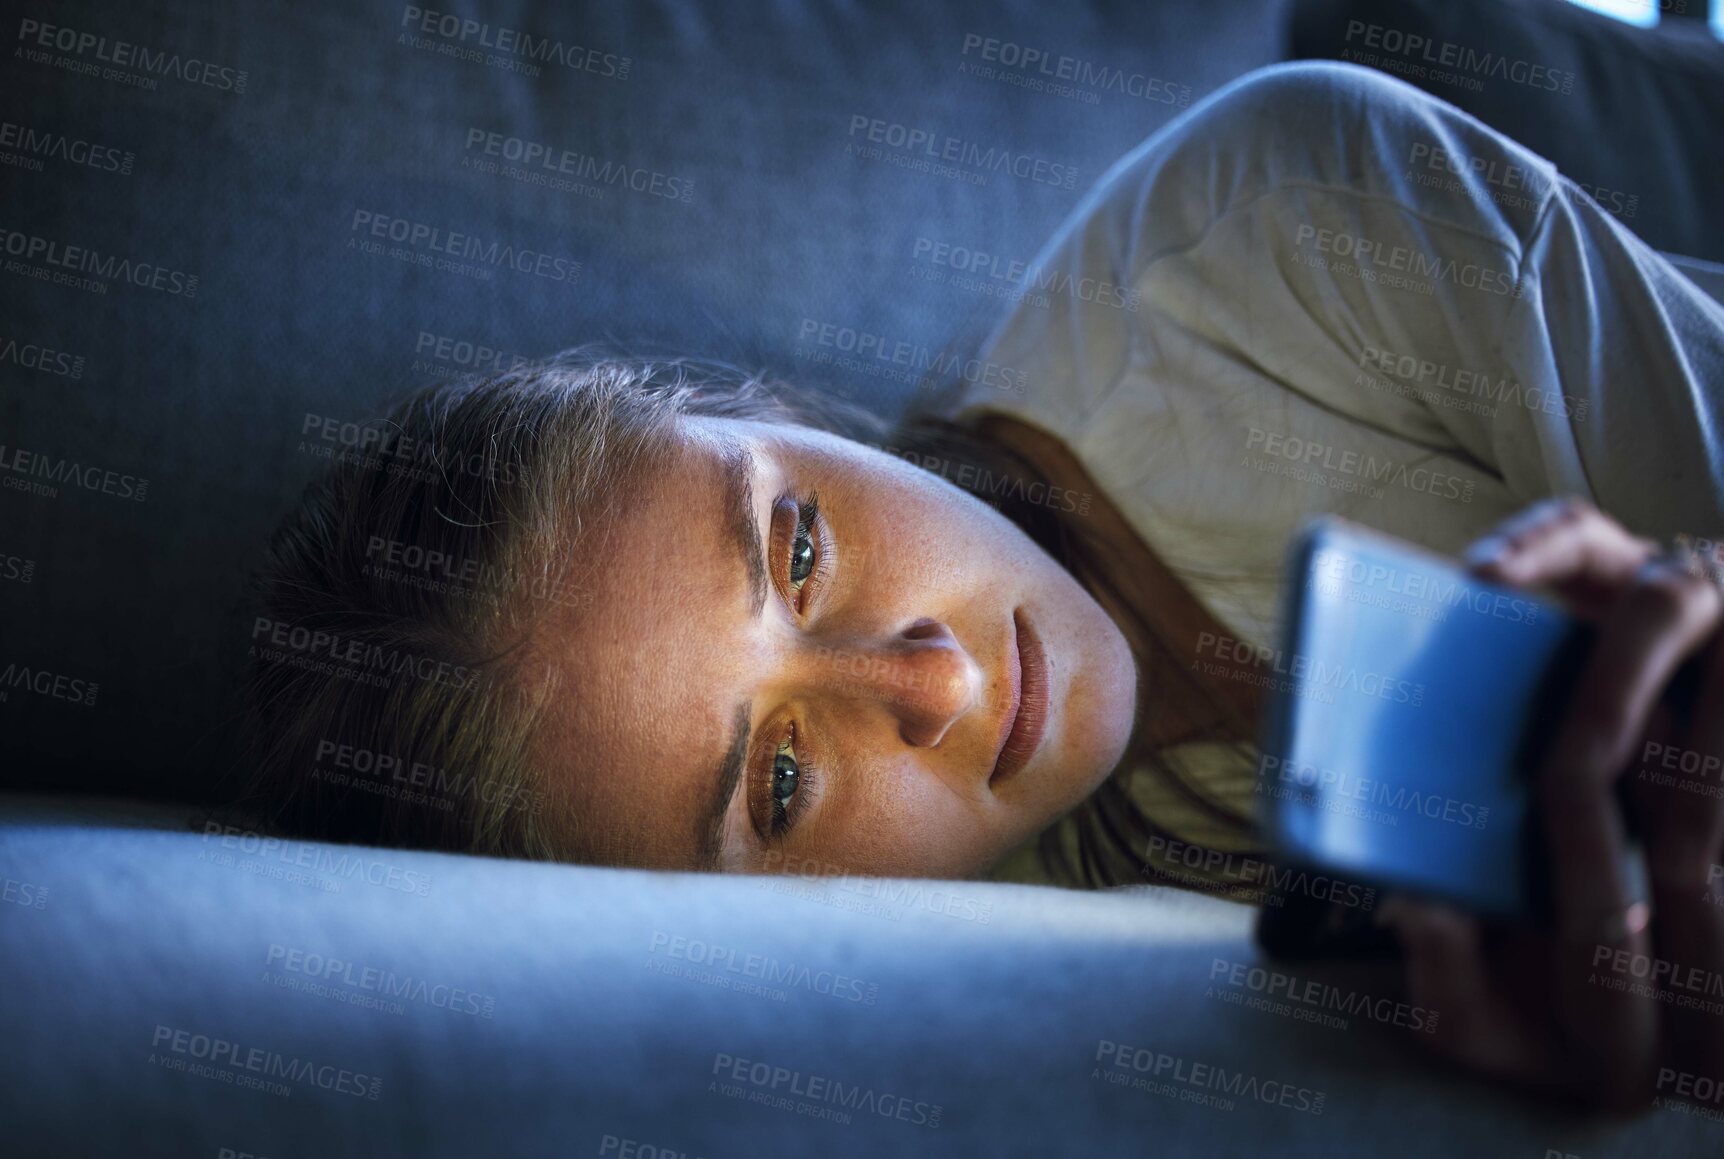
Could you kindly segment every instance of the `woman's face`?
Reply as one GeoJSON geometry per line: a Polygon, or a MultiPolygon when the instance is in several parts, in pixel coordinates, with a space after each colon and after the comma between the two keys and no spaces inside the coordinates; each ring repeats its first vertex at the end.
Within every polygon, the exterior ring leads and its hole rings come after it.
{"type": "Polygon", "coordinates": [[[540,658],[562,668],[563,689],[533,741],[554,793],[567,793],[579,831],[565,835],[569,857],[643,867],[958,877],[981,872],[1092,793],[1120,759],[1133,724],[1136,672],[1127,642],[1110,618],[1067,572],[1004,517],[970,494],[893,456],[833,435],[754,421],[680,419],[665,464],[643,473],[579,542],[581,606],[549,620],[538,639],[540,658]]]}

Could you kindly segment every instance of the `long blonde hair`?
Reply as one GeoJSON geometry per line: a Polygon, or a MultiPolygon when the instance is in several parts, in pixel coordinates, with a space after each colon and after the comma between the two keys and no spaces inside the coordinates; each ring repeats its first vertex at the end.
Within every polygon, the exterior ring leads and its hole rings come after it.
{"type": "Polygon", "coordinates": [[[625,480],[648,466],[678,415],[734,417],[819,427],[862,439],[877,438],[885,424],[863,411],[823,396],[796,393],[727,365],[682,358],[619,357],[580,347],[494,375],[437,384],[411,396],[349,442],[356,445],[313,482],[273,536],[255,588],[257,609],[246,693],[247,741],[239,770],[239,812],[261,828],[326,839],[551,859],[581,820],[565,814],[531,766],[529,740],[544,706],[559,692],[554,668],[527,658],[534,625],[553,605],[578,602],[581,531],[601,521],[625,480]]]}
{"type": "MultiPolygon", "coordinates": [[[[934,454],[1022,480],[1040,479],[1036,465],[923,408],[898,425],[818,391],[797,390],[719,362],[613,356],[584,347],[498,374],[437,384],[404,400],[363,440],[364,450],[332,463],[277,530],[255,585],[258,609],[247,692],[248,737],[239,807],[262,828],[326,839],[556,860],[582,820],[565,812],[532,765],[529,742],[544,705],[560,693],[554,668],[531,661],[525,644],[548,607],[578,593],[580,531],[602,522],[619,486],[651,464],[668,426],[680,415],[731,417],[817,427],[922,460],[934,454]],[[414,564],[436,559],[444,574],[414,564]]],[[[1146,850],[1163,829],[1135,803],[1127,778],[1153,775],[1225,825],[1248,834],[1250,820],[1212,802],[1200,783],[1142,737],[1188,734],[1247,747],[1250,729],[1204,688],[1145,622],[1139,624],[1139,725],[1125,763],[1076,813],[1077,854],[1050,829],[1040,851],[1052,879],[1090,887],[1160,880],[1189,885],[1149,864],[1146,850]]],[[[1084,524],[1044,504],[1014,500],[1015,490],[983,494],[1095,593],[1109,581],[1084,524]]],[[[1129,593],[1112,593],[1112,606],[1131,608],[1129,593]]]]}

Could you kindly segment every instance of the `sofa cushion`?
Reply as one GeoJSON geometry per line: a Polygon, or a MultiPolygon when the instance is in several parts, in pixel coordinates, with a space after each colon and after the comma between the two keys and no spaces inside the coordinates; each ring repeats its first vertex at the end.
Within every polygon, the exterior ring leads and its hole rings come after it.
{"type": "Polygon", "coordinates": [[[0,707],[7,747],[0,778],[43,788],[208,793],[225,764],[232,677],[251,643],[239,598],[266,535],[344,429],[412,385],[594,340],[741,361],[893,410],[913,387],[881,345],[917,358],[976,337],[1006,306],[999,272],[1029,260],[1102,170],[1196,99],[1285,53],[1287,0],[1175,5],[899,0],[843,5],[497,0],[456,17],[437,4],[186,5],[65,0],[26,16],[5,62],[0,151],[8,156],[1,259],[36,272],[0,271],[0,445],[61,477],[74,466],[96,486],[46,482],[53,496],[0,487],[0,668],[16,662],[77,697],[14,691],[0,707]],[[108,276],[79,272],[93,254],[108,276]]]}
{"type": "Polygon", "coordinates": [[[235,831],[179,832],[71,821],[62,807],[0,801],[0,1059],[9,1154],[329,1156],[644,1156],[805,1155],[1377,1155],[1696,1155],[1712,1153],[1717,1124],[1670,1109],[1629,1121],[1591,1121],[1434,1066],[1413,1048],[1428,1013],[1404,1005],[1380,973],[1260,962],[1249,940],[1250,909],[1159,887],[1090,893],[992,883],[663,874],[261,839],[235,831]]]}

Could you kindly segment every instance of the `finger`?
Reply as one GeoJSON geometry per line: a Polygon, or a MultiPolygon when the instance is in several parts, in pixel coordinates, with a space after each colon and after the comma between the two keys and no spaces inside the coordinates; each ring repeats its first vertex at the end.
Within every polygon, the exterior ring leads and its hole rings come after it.
{"type": "Polygon", "coordinates": [[[1646,563],[1603,621],[1539,773],[1537,795],[1550,869],[1553,915],[1559,936],[1558,985],[1563,1004],[1569,1057],[1598,1074],[1618,1076],[1611,1086],[1641,1081],[1641,1065],[1657,1057],[1661,1013],[1656,992],[1642,984],[1635,967],[1650,960],[1646,905],[1632,896],[1627,882],[1624,825],[1612,788],[1648,724],[1655,700],[1683,658],[1707,638],[1719,614],[1718,589],[1658,559],[1646,563]]]}
{"type": "Polygon", "coordinates": [[[1466,558],[1474,573],[1491,581],[1521,585],[1548,585],[1558,590],[1584,613],[1596,614],[1632,579],[1636,569],[1657,550],[1655,542],[1635,535],[1582,499],[1568,498],[1544,501],[1520,512],[1468,548],[1466,558]]]}
{"type": "MultiPolygon", "coordinates": [[[[1645,820],[1647,855],[1657,921],[1653,941],[1657,957],[1672,964],[1668,973],[1673,1000],[1665,1005],[1666,1058],[1680,1085],[1682,1075],[1724,1077],[1724,863],[1724,780],[1720,776],[1724,754],[1724,637],[1715,633],[1706,648],[1697,708],[1672,772],[1636,778],[1636,798],[1645,820]]],[[[1672,1075],[1661,1070],[1660,1090],[1672,1075]]]]}
{"type": "Polygon", "coordinates": [[[1518,550],[1528,539],[1547,533],[1548,529],[1577,521],[1593,505],[1579,496],[1567,495],[1553,497],[1538,501],[1507,516],[1473,544],[1466,553],[1469,559],[1488,557],[1503,549],[1518,550]]]}
{"type": "Polygon", "coordinates": [[[1648,870],[1653,883],[1684,895],[1704,883],[1724,841],[1724,633],[1714,632],[1700,650],[1700,683],[1691,720],[1676,720],[1677,713],[1664,704],[1657,705],[1654,718],[1657,725],[1638,747],[1631,794],[1646,846],[1648,870]]]}
{"type": "Polygon", "coordinates": [[[1542,1085],[1550,1075],[1549,1061],[1525,1009],[1511,1000],[1488,964],[1480,922],[1447,907],[1399,901],[1386,908],[1385,923],[1394,928],[1404,950],[1407,996],[1413,1007],[1425,1009],[1427,1025],[1434,1019],[1435,1028],[1428,1036],[1429,1047],[1450,1061],[1491,1074],[1542,1085]]]}
{"type": "Polygon", "coordinates": [[[1551,894],[1555,932],[1550,944],[1548,988],[1557,1012],[1552,1028],[1562,1066],[1577,1087],[1617,1095],[1629,1103],[1643,1099],[1651,1084],[1650,1068],[1658,1059],[1662,1014],[1656,997],[1640,985],[1649,956],[1650,906],[1632,896],[1626,877],[1623,823],[1612,796],[1601,789],[1579,788],[1557,795],[1563,803],[1553,808],[1548,794],[1540,805],[1549,858],[1553,866],[1551,894]]]}
{"type": "MultiPolygon", "coordinates": [[[[1724,861],[1724,630],[1715,631],[1708,648],[1695,715],[1690,730],[1690,748],[1699,753],[1701,766],[1713,770],[1697,795],[1709,803],[1709,808],[1695,811],[1699,848],[1692,851],[1691,867],[1705,871],[1711,881],[1716,862],[1724,861]],[[1700,824],[1698,818],[1709,815],[1709,824],[1700,824]]],[[[1720,617],[1724,619],[1724,597],[1720,597],[1720,617]]]]}
{"type": "Polygon", "coordinates": [[[1659,982],[1666,1059],[1671,1067],[1686,1075],[1724,1079],[1724,907],[1718,899],[1724,883],[1716,880],[1679,889],[1655,884],[1654,895],[1658,915],[1651,968],[1659,982]]]}
{"type": "Polygon", "coordinates": [[[1710,641],[1724,612],[1724,596],[1710,581],[1663,558],[1644,562],[1600,625],[1544,762],[1548,788],[1564,793],[1578,781],[1592,788],[1607,789],[1628,762],[1639,739],[1646,733],[1653,707],[1680,664],[1710,641]]]}
{"type": "Polygon", "coordinates": [[[1622,873],[1623,839],[1621,818],[1611,788],[1646,730],[1653,704],[1681,661],[1707,638],[1720,616],[1719,592],[1711,583],[1657,560],[1646,564],[1603,622],[1555,732],[1539,775],[1538,796],[1547,842],[1558,928],[1572,933],[1595,927],[1600,915],[1625,909],[1630,900],[1622,873]]]}

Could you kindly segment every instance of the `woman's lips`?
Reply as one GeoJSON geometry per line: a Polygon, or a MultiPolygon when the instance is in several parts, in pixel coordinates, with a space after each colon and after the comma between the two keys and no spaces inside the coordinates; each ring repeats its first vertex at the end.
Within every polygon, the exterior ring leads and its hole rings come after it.
{"type": "Polygon", "coordinates": [[[1010,697],[1003,723],[1004,732],[990,779],[990,786],[996,788],[1025,766],[1040,746],[1047,721],[1050,693],[1045,654],[1032,625],[1019,609],[1014,611],[1011,650],[1007,662],[1010,697]]]}

